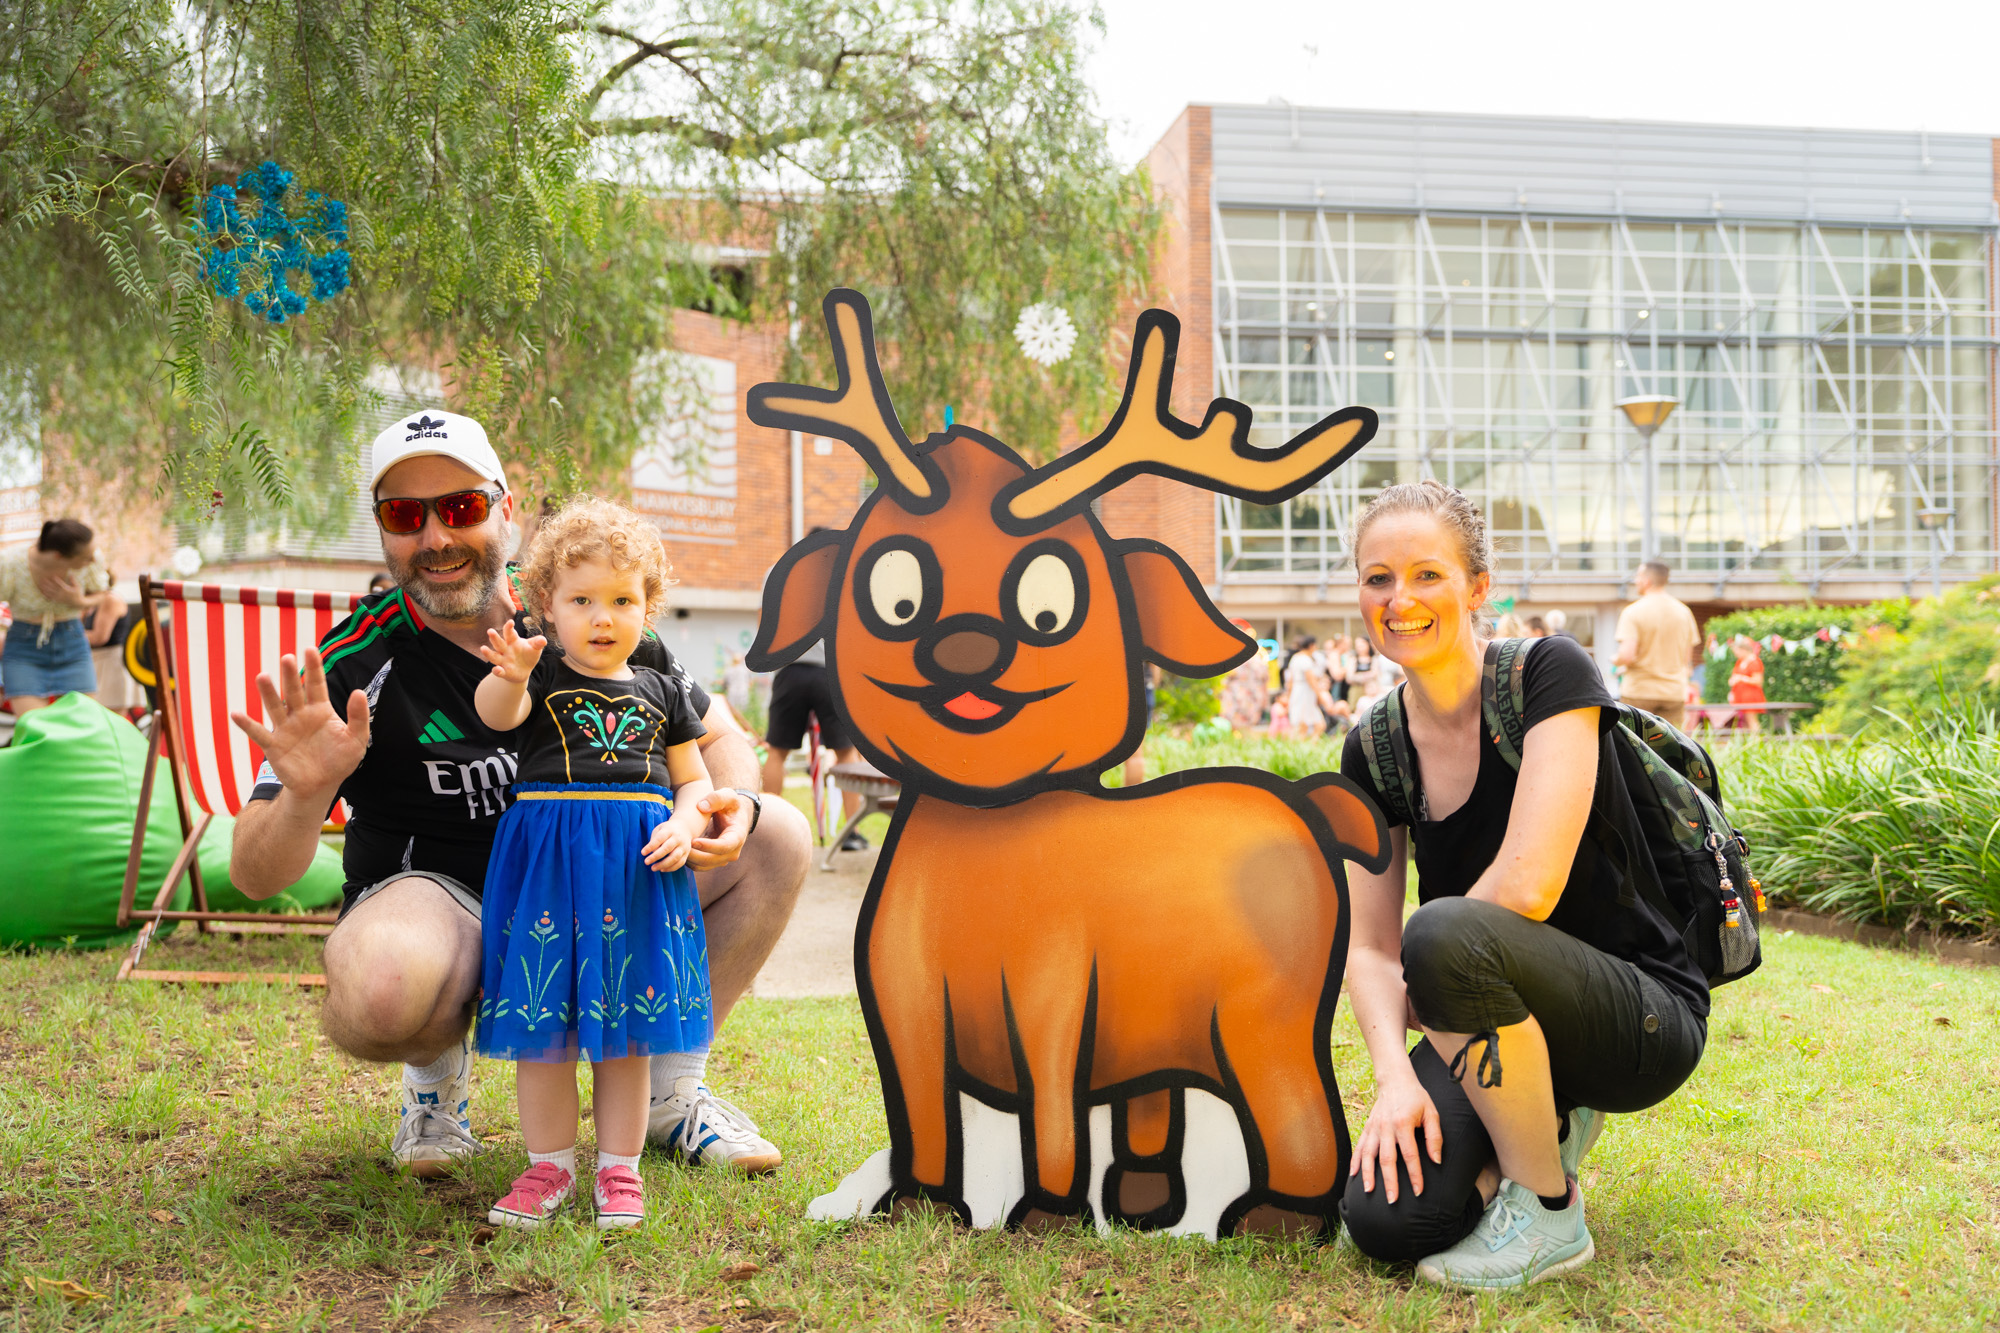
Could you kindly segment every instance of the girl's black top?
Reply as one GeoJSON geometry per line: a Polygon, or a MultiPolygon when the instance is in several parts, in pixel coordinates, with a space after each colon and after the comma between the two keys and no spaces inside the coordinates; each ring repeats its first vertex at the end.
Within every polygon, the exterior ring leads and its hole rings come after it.
{"type": "Polygon", "coordinates": [[[521,731],[522,747],[518,781],[546,783],[647,784],[672,788],[665,752],[670,746],[700,739],[707,731],[693,703],[690,681],[633,663],[631,680],[611,680],[577,673],[551,647],[536,665],[527,686],[531,709],[521,731]]]}

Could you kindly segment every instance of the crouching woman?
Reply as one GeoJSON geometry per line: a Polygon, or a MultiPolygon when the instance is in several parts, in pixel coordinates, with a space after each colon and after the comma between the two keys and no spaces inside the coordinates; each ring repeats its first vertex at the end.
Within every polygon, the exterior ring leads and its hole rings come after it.
{"type": "Polygon", "coordinates": [[[1415,796],[1405,820],[1371,781],[1366,724],[1349,733],[1341,768],[1390,816],[1393,861],[1381,876],[1349,866],[1353,897],[1348,989],[1377,1073],[1376,1095],[1357,1147],[1341,1213],[1355,1245],[1378,1260],[1417,1261],[1421,1278],[1476,1289],[1524,1285],[1579,1267],[1594,1255],[1575,1172],[1609,1112],[1634,1112],[1665,1100],[1695,1069],[1705,1044],[1709,994],[1678,933],[1599,851],[1604,829],[1629,830],[1629,846],[1644,847],[1607,735],[1612,701],[1593,662],[1573,639],[1541,639],[1524,657],[1526,738],[1517,774],[1481,721],[1483,643],[1476,622],[1491,585],[1491,551],[1482,514],[1460,492],[1429,480],[1389,487],[1360,516],[1353,539],[1363,620],[1382,653],[1408,673],[1400,695],[1415,796]],[[1404,921],[1407,866],[1415,856],[1421,905],[1404,921]],[[1424,1034],[1406,1054],[1405,1025],[1424,1034]]]}

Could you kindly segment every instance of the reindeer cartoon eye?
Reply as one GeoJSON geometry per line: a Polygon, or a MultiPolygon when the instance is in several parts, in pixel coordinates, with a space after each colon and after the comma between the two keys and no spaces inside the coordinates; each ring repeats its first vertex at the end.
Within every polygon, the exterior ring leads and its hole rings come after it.
{"type": "Polygon", "coordinates": [[[858,564],[855,582],[855,602],[865,624],[880,638],[907,639],[916,637],[936,616],[941,595],[942,572],[935,555],[926,543],[911,537],[891,537],[871,548],[858,564]]]}
{"type": "Polygon", "coordinates": [[[1067,639],[1083,621],[1088,599],[1088,583],[1081,557],[1067,543],[1047,538],[1025,548],[1012,562],[1002,584],[1002,605],[1010,625],[1025,642],[1045,646],[1067,639]]]}

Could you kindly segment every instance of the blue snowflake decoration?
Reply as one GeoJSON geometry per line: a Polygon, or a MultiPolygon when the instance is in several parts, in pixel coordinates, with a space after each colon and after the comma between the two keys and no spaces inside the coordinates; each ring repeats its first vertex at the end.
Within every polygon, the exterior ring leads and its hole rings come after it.
{"type": "Polygon", "coordinates": [[[347,205],[313,190],[303,190],[303,201],[295,213],[286,207],[296,175],[269,161],[240,175],[235,186],[217,185],[206,194],[194,230],[202,257],[204,278],[219,297],[240,300],[248,310],[275,325],[341,293],[350,283],[351,256],[343,247],[348,238],[347,205]],[[309,291],[294,286],[293,274],[300,275],[309,291]]]}

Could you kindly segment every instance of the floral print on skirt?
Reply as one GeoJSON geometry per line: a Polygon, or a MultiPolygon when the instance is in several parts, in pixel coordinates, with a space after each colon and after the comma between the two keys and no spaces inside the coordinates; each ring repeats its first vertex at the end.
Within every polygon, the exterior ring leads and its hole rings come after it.
{"type": "Polygon", "coordinates": [[[671,792],[653,785],[521,783],[514,788],[515,801],[499,821],[483,894],[483,992],[478,1011],[477,1043],[481,1053],[497,1059],[554,1062],[607,1059],[695,1049],[708,1044],[713,1028],[705,937],[693,873],[685,868],[665,874],[647,868],[640,854],[654,827],[671,815],[671,792]],[[563,793],[560,799],[520,798],[532,792],[563,793]]]}

